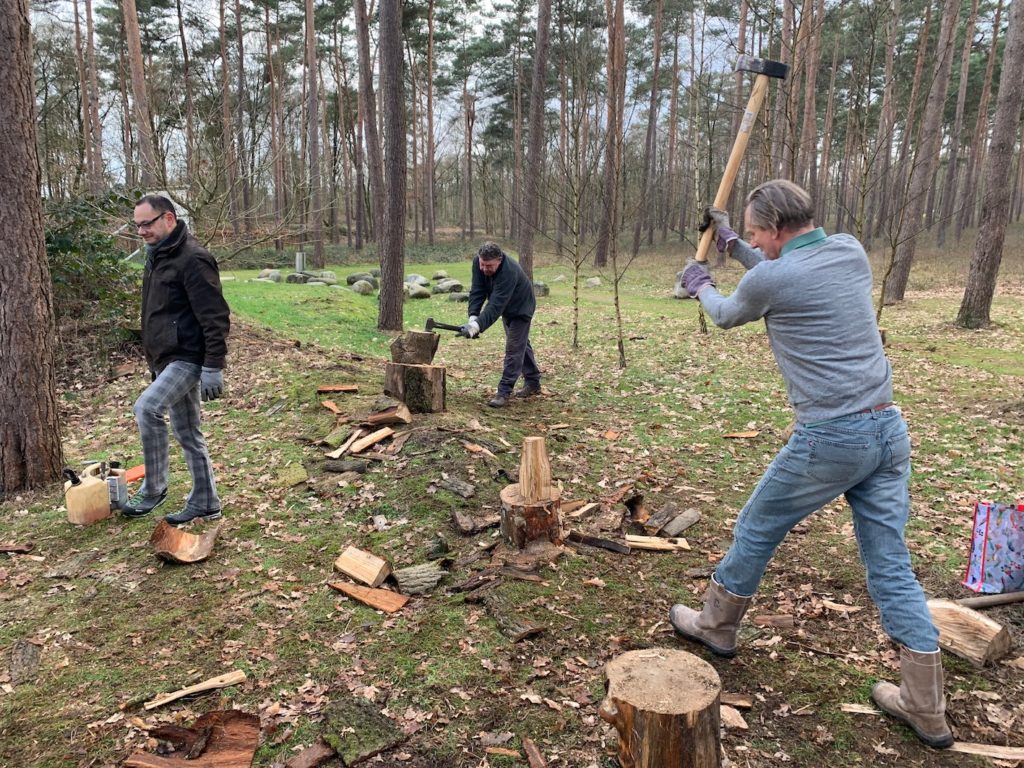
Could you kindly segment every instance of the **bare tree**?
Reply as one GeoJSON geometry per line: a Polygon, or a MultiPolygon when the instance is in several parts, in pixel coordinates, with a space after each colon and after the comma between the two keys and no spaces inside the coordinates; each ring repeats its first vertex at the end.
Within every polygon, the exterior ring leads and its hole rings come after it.
{"type": "Polygon", "coordinates": [[[0,0],[0,73],[6,89],[0,104],[0,187],[0,222],[0,364],[0,495],[44,485],[59,478],[62,463],[61,440],[54,360],[56,340],[52,285],[45,249],[42,205],[39,192],[41,176],[38,155],[28,0],[0,0]]]}
{"type": "Polygon", "coordinates": [[[365,0],[354,0],[353,9],[355,18],[359,71],[359,93],[363,132],[368,168],[371,199],[371,209],[369,218],[374,235],[382,224],[381,218],[385,204],[384,196],[383,165],[380,142],[377,125],[376,100],[373,85],[373,62],[370,54],[369,37],[369,17],[365,0]]]}
{"type": "Polygon", "coordinates": [[[615,247],[614,241],[617,236],[619,171],[622,145],[622,128],[625,84],[624,19],[623,0],[604,0],[608,19],[607,114],[603,195],[603,207],[595,255],[594,266],[601,267],[607,266],[609,251],[615,247]]]}
{"type": "Polygon", "coordinates": [[[990,313],[1009,215],[1010,197],[1009,177],[1011,170],[1010,158],[1013,151],[1024,99],[1024,2],[1010,3],[1009,18],[990,147],[985,169],[986,184],[979,229],[964,295],[957,319],[957,324],[967,328],[986,327],[990,322],[990,313]]]}
{"type": "Polygon", "coordinates": [[[132,87],[133,111],[139,153],[140,175],[143,186],[149,190],[156,189],[158,182],[156,156],[151,127],[152,123],[143,62],[138,17],[135,0],[122,0],[123,15],[132,87]]]}
{"type": "Polygon", "coordinates": [[[381,273],[378,320],[378,328],[382,330],[402,331],[404,295],[403,287],[406,198],[406,137],[404,81],[402,45],[402,0],[382,0],[380,7],[380,85],[385,164],[387,169],[384,204],[379,221],[379,261],[381,273]]]}
{"type": "Polygon", "coordinates": [[[305,0],[305,32],[307,88],[307,107],[306,122],[309,171],[309,228],[308,237],[313,243],[313,253],[312,264],[318,269],[325,267],[325,257],[323,239],[323,212],[321,182],[321,167],[319,145],[319,117],[318,72],[316,50],[315,22],[313,0],[305,0]]]}

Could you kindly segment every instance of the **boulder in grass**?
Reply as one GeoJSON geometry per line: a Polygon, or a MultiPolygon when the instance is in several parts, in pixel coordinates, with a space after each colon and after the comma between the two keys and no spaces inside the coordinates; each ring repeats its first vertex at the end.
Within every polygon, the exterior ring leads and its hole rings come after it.
{"type": "Polygon", "coordinates": [[[679,271],[676,275],[675,285],[673,291],[673,297],[676,299],[686,299],[690,298],[688,293],[682,282],[683,271],[679,271]]]}
{"type": "Polygon", "coordinates": [[[432,276],[432,280],[443,280],[449,278],[449,274],[444,270],[436,270],[432,276]]]}
{"type": "Polygon", "coordinates": [[[452,292],[448,294],[448,301],[455,302],[464,302],[468,303],[469,299],[469,293],[465,292],[452,292]]]}
{"type": "Polygon", "coordinates": [[[432,289],[432,293],[436,294],[456,292],[464,290],[462,283],[457,280],[450,278],[446,278],[435,284],[432,289]]]}
{"type": "Polygon", "coordinates": [[[405,283],[404,290],[407,297],[411,299],[429,299],[432,294],[427,288],[417,284],[405,283]]]}
{"type": "Polygon", "coordinates": [[[585,282],[585,286],[588,288],[597,288],[601,286],[601,277],[590,277],[585,282]]]}
{"type": "Polygon", "coordinates": [[[429,286],[430,282],[427,278],[421,275],[413,273],[406,276],[403,282],[420,286],[429,286]]]}
{"type": "Polygon", "coordinates": [[[544,282],[535,280],[533,284],[534,290],[534,295],[537,297],[546,297],[550,295],[550,288],[544,282]]]}
{"type": "Polygon", "coordinates": [[[279,270],[275,270],[270,268],[266,268],[261,270],[257,276],[257,278],[269,278],[272,272],[278,272],[279,275],[279,270]]]}
{"type": "Polygon", "coordinates": [[[551,282],[563,282],[567,279],[565,275],[561,274],[560,274],[552,278],[551,282]]]}
{"type": "Polygon", "coordinates": [[[374,287],[368,280],[358,280],[350,286],[351,290],[356,293],[362,295],[372,295],[374,292],[374,287]]]}
{"type": "Polygon", "coordinates": [[[300,272],[295,272],[287,275],[286,280],[287,283],[300,284],[304,284],[310,281],[310,275],[300,272]]]}
{"type": "Polygon", "coordinates": [[[335,273],[331,271],[312,271],[314,272],[309,272],[311,280],[315,280],[327,285],[333,285],[338,283],[335,273]]]}
{"type": "Polygon", "coordinates": [[[347,284],[351,286],[358,281],[363,280],[370,280],[374,277],[368,272],[357,272],[359,273],[354,273],[347,276],[346,279],[347,284]]]}

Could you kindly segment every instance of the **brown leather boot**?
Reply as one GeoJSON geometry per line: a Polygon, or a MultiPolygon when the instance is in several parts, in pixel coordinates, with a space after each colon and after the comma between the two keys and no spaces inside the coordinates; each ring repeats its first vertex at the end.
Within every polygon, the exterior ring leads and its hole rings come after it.
{"type": "Polygon", "coordinates": [[[736,652],[736,641],[739,624],[752,601],[753,597],[742,597],[731,593],[715,580],[714,575],[704,596],[704,606],[702,611],[698,612],[681,604],[673,605],[670,611],[670,621],[677,632],[685,638],[701,643],[717,655],[732,658],[736,652]]]}
{"type": "Polygon", "coordinates": [[[938,749],[949,748],[955,741],[945,719],[945,699],[943,693],[943,676],[940,652],[917,652],[901,646],[900,666],[902,683],[899,687],[884,681],[877,683],[872,690],[872,697],[881,709],[908,724],[925,744],[938,749]]]}

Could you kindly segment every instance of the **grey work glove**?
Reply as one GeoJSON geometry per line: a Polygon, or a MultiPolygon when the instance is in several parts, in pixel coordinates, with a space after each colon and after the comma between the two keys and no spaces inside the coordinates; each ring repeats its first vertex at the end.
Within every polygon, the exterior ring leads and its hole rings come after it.
{"type": "Polygon", "coordinates": [[[715,243],[718,253],[724,253],[732,242],[739,239],[735,231],[731,228],[728,214],[724,210],[710,206],[705,208],[702,221],[697,230],[702,234],[710,226],[714,226],[716,236],[715,243]]]}
{"type": "Polygon", "coordinates": [[[687,260],[686,264],[683,271],[681,280],[690,298],[697,298],[700,291],[707,286],[716,287],[716,285],[710,274],[706,263],[698,262],[692,258],[687,260]]]}
{"type": "Polygon", "coordinates": [[[222,369],[205,367],[201,369],[200,383],[201,397],[204,402],[214,400],[219,398],[223,395],[224,385],[223,373],[222,369]]]}
{"type": "Polygon", "coordinates": [[[466,338],[474,338],[480,334],[480,328],[477,319],[473,316],[466,325],[461,326],[459,333],[466,338]]]}

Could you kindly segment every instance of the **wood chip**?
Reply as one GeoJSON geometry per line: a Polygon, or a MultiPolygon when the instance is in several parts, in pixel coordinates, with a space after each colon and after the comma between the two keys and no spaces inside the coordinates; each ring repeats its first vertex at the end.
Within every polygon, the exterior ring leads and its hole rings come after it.
{"type": "Polygon", "coordinates": [[[321,402],[321,405],[336,415],[343,415],[344,412],[331,400],[325,400],[321,402]]]}
{"type": "Polygon", "coordinates": [[[389,613],[394,613],[403,607],[408,601],[408,597],[389,590],[365,587],[347,582],[328,582],[329,587],[371,607],[389,613]]]}
{"type": "Polygon", "coordinates": [[[359,389],[358,385],[354,384],[338,384],[332,385],[320,385],[317,389],[317,394],[340,393],[357,393],[359,389]]]}
{"type": "Polygon", "coordinates": [[[729,728],[733,728],[743,730],[747,730],[749,727],[742,715],[733,707],[723,704],[720,708],[720,716],[722,724],[729,728]]]}
{"type": "Polygon", "coordinates": [[[692,548],[685,539],[665,539],[658,537],[630,535],[625,535],[625,543],[632,549],[639,549],[653,551],[676,551],[681,550],[688,551],[692,548]]]}
{"type": "Polygon", "coordinates": [[[966,742],[955,742],[948,751],[984,756],[998,759],[1013,760],[1024,760],[1024,747],[1008,747],[966,742]]]}
{"type": "Polygon", "coordinates": [[[724,434],[722,438],[733,439],[743,439],[756,437],[761,433],[757,430],[749,430],[747,431],[743,431],[724,434]]]}
{"type": "Polygon", "coordinates": [[[870,705],[866,705],[853,703],[842,703],[840,706],[840,710],[844,712],[856,714],[883,715],[884,713],[880,710],[870,705]]]}

